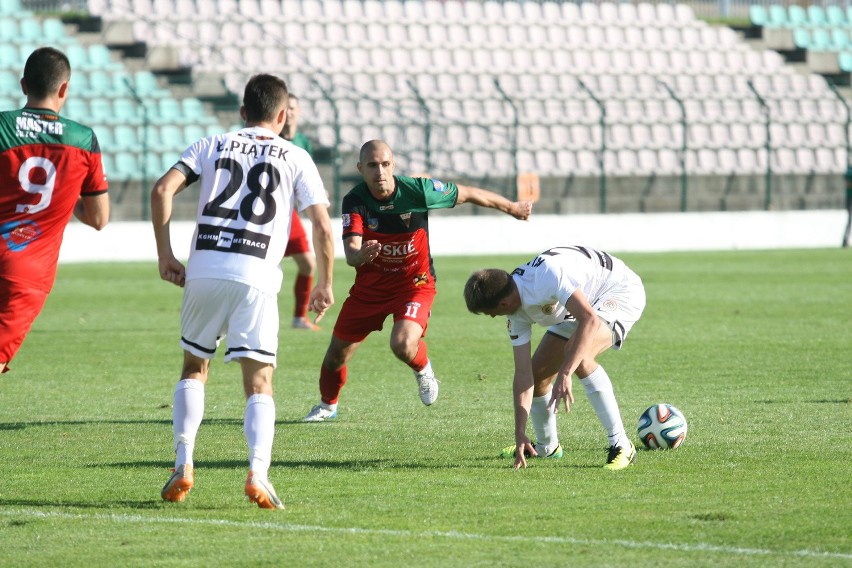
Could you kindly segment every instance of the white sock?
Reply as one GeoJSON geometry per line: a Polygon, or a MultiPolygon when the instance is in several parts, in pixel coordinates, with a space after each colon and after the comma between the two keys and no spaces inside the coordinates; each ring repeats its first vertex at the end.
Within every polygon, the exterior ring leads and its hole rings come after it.
{"type": "Polygon", "coordinates": [[[585,388],[587,396],[609,438],[609,445],[623,447],[630,444],[624,428],[610,378],[602,366],[598,366],[589,376],[579,379],[585,388]]]}
{"type": "Polygon", "coordinates": [[[262,479],[267,479],[268,471],[270,466],[276,416],[274,399],[270,395],[262,394],[255,394],[247,399],[244,421],[244,432],[248,447],[249,469],[262,479]]]}
{"type": "Polygon", "coordinates": [[[558,439],[556,415],[553,408],[548,409],[547,406],[551,397],[551,391],[544,395],[537,397],[533,397],[530,412],[530,417],[536,436],[536,450],[542,458],[555,450],[558,445],[558,439]]]}
{"type": "Polygon", "coordinates": [[[175,467],[177,468],[184,464],[192,465],[195,440],[203,417],[205,396],[205,386],[202,381],[195,379],[183,379],[176,384],[174,392],[173,405],[173,443],[176,454],[175,467]]]}

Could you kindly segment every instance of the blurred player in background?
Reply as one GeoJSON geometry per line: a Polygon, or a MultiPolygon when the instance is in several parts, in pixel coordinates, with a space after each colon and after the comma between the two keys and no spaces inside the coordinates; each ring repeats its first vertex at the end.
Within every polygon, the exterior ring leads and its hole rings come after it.
{"type": "Polygon", "coordinates": [[[313,243],[319,259],[318,284],[310,293],[310,307],[320,318],[333,303],[332,282],[333,243],[327,195],[315,165],[307,152],[278,137],[286,118],[288,89],[282,78],[263,74],[252,77],[246,85],[241,113],[246,125],[240,130],[201,139],[188,148],[177,163],[154,185],[151,198],[152,214],[161,278],[185,288],[181,317],[181,345],[184,350],[183,369],[174,393],[173,422],[175,470],[160,493],[164,500],[182,501],[194,484],[193,451],[204,410],[204,391],[211,361],[222,337],[226,344],[225,362],[240,361],[246,400],[244,431],[249,451],[249,470],[244,493],[261,508],[284,508],[268,479],[275,424],[275,408],[272,385],[278,345],[279,317],[277,297],[282,281],[281,262],[289,235],[293,207],[305,210],[313,225],[313,243]],[[201,186],[196,229],[187,266],[176,259],[171,246],[169,226],[174,196],[199,179],[201,186]]]}
{"type": "Polygon", "coordinates": [[[92,129],[58,115],[67,100],[71,70],[67,55],[53,48],[46,47],[34,50],[26,60],[21,86],[27,101],[24,109],[0,112],[0,373],[5,372],[43,306],[55,280],[60,248],[66,227],[72,215],[98,231],[108,223],[109,211],[108,184],[104,173],[98,141],[92,129]]]}
{"type": "Polygon", "coordinates": [[[395,356],[411,368],[417,381],[421,402],[430,406],[438,396],[438,384],[423,340],[436,291],[434,271],[429,242],[428,213],[430,209],[449,208],[467,202],[501,211],[523,221],[531,215],[532,204],[528,202],[513,202],[491,191],[427,178],[394,176],[395,165],[392,149],[382,140],[372,140],[362,146],[357,167],[364,179],[343,198],[342,207],[344,248],[347,264],[356,268],[355,281],[337,319],[331,341],[322,364],[319,383],[321,400],[303,419],[309,423],[336,418],[338,398],[347,378],[347,364],[359,346],[371,332],[381,330],[388,315],[392,315],[394,323],[390,336],[390,347],[395,356]]]}
{"type": "MultiPolygon", "coordinates": [[[[314,331],[320,328],[307,318],[309,293],[312,287],[315,269],[315,260],[310,248],[304,227],[296,209],[294,207],[290,236],[285,252],[285,257],[290,257],[296,262],[298,272],[294,284],[294,311],[292,323],[293,328],[314,331]]],[[[298,130],[298,125],[301,114],[300,102],[297,96],[289,93],[286,121],[281,136],[312,155],[313,149],[310,139],[298,130]]]]}
{"type": "Polygon", "coordinates": [[[464,295],[468,309],[475,314],[507,316],[509,337],[513,347],[515,367],[514,375],[515,445],[503,450],[503,457],[515,457],[514,468],[526,467],[526,457],[562,458],[563,451],[558,439],[555,416],[561,401],[567,413],[574,402],[572,391],[572,376],[575,372],[584,386],[588,398],[608,436],[609,444],[605,468],[612,470],[624,469],[634,462],[636,451],[625,431],[610,378],[595,358],[608,349],[620,350],[629,331],[642,314],[646,300],[642,280],[619,259],[604,252],[581,246],[555,247],[540,254],[533,260],[509,273],[500,269],[487,269],[474,272],[465,284],[464,295]],[[531,328],[534,323],[548,328],[531,358],[531,328]],[[533,446],[526,434],[528,418],[532,421],[538,442],[533,446]]]}

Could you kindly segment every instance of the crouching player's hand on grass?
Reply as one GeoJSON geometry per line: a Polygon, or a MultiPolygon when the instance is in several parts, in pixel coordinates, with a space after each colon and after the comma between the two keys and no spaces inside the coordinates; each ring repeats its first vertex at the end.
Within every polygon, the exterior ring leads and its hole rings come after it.
{"type": "Polygon", "coordinates": [[[526,468],[526,456],[537,457],[537,453],[534,446],[530,441],[526,435],[516,438],[515,460],[514,465],[514,469],[526,468]]]}

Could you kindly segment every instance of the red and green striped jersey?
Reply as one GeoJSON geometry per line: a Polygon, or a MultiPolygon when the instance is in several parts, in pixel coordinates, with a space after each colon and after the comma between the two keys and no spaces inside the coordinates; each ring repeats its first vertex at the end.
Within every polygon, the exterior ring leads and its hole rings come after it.
{"type": "Polygon", "coordinates": [[[48,292],[54,282],[59,252],[65,230],[80,195],[96,195],[108,191],[97,139],[92,129],[45,109],[24,108],[19,110],[0,112],[0,280],[27,284],[48,292]]]}
{"type": "Polygon", "coordinates": [[[394,176],[396,190],[388,201],[380,201],[373,198],[365,183],[360,183],[344,196],[342,204],[343,239],[359,234],[364,241],[377,239],[382,245],[379,255],[373,262],[356,267],[356,279],[350,295],[381,301],[391,295],[425,287],[435,287],[435,274],[429,245],[428,224],[428,209],[454,208],[458,195],[458,187],[452,183],[445,183],[435,179],[394,176]]]}

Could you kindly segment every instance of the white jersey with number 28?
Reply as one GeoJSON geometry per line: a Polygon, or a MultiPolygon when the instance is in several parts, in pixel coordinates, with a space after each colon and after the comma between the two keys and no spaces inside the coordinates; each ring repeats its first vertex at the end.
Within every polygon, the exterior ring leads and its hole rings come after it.
{"type": "Polygon", "coordinates": [[[201,184],[196,229],[191,246],[186,279],[211,278],[239,281],[273,294],[280,290],[283,275],[280,266],[289,236],[293,206],[300,211],[314,204],[328,205],[329,201],[316,165],[306,151],[261,127],[252,127],[204,138],[191,145],[179,160],[200,177],[201,184]]]}

